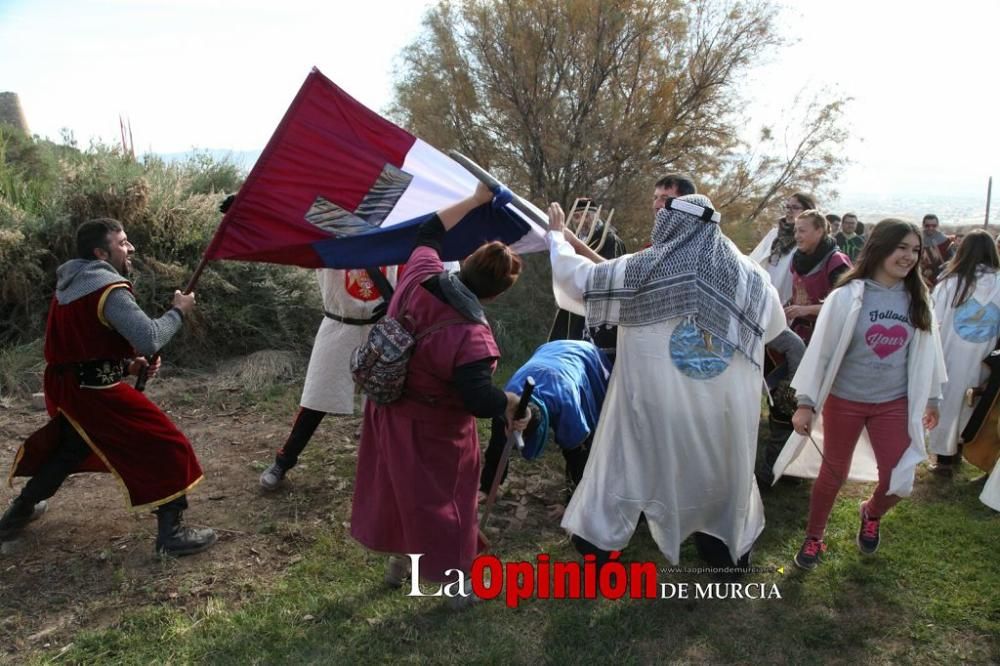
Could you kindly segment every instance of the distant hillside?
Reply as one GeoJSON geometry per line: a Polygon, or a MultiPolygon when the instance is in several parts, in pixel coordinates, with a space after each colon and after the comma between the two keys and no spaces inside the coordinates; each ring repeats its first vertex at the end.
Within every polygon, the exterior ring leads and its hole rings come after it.
{"type": "MultiPolygon", "coordinates": [[[[876,222],[887,217],[897,217],[909,221],[919,223],[925,214],[933,213],[938,216],[943,226],[950,227],[972,225],[982,225],[985,214],[985,191],[981,197],[969,196],[952,196],[945,194],[938,194],[908,197],[889,195],[875,196],[867,195],[850,198],[844,197],[828,206],[820,205],[822,209],[841,215],[847,212],[855,212],[864,223],[876,222]]],[[[992,199],[990,218],[991,225],[1000,223],[1000,191],[995,191],[992,199]]]]}

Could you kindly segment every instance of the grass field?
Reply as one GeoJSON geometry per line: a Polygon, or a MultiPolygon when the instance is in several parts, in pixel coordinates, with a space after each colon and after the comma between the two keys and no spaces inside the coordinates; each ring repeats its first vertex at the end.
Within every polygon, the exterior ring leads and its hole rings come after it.
{"type": "MultiPolygon", "coordinates": [[[[803,537],[809,482],[782,484],[764,493],[768,524],[755,551],[753,566],[772,569],[744,579],[776,586],[782,598],[757,600],[527,600],[512,610],[497,599],[456,614],[446,609],[441,599],[412,598],[382,585],[383,558],[363,551],[347,534],[354,454],[317,445],[309,450],[298,480],[346,487],[329,506],[333,518],[320,527],[284,526],[309,533],[308,543],[283,571],[250,587],[237,598],[194,595],[183,605],[166,600],[129,605],[109,627],[78,631],[63,645],[19,655],[17,662],[146,664],[419,663],[995,663],[1000,661],[1000,571],[1000,517],[977,501],[980,486],[969,479],[979,473],[967,465],[955,480],[942,482],[920,469],[913,498],[901,503],[883,521],[881,549],[874,557],[861,557],[854,544],[858,502],[868,487],[851,483],[838,499],[828,532],[829,554],[818,569],[806,575],[790,563],[803,537]]],[[[558,524],[558,512],[565,500],[560,455],[549,450],[539,463],[516,462],[493,521],[493,552],[505,561],[534,560],[539,553],[549,553],[554,561],[578,558],[558,524]]],[[[703,567],[690,543],[682,550],[682,568],[661,572],[660,582],[706,583],[730,579],[684,571],[683,567],[703,567]]],[[[642,524],[622,559],[666,564],[642,524]]],[[[297,394],[291,386],[252,408],[286,415],[297,394]]],[[[247,531],[284,529],[272,523],[245,526],[247,531]]]]}

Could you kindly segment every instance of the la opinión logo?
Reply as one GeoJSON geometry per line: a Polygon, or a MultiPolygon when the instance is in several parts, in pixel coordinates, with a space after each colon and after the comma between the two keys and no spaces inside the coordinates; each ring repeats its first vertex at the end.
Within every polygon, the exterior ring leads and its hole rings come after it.
{"type": "Polygon", "coordinates": [[[482,555],[476,558],[468,574],[458,569],[447,569],[444,574],[454,578],[432,590],[421,589],[419,581],[420,561],[424,554],[408,554],[411,566],[410,597],[466,597],[473,594],[485,600],[496,599],[502,595],[508,608],[517,608],[521,601],[529,598],[548,599],[619,599],[626,596],[633,599],[782,599],[776,583],[746,582],[708,583],[660,582],[658,578],[660,570],[654,562],[634,562],[626,564],[619,562],[620,551],[612,551],[608,562],[598,568],[594,555],[586,555],[582,564],[577,561],[552,561],[548,554],[539,554],[534,562],[503,562],[495,555],[482,555]]]}

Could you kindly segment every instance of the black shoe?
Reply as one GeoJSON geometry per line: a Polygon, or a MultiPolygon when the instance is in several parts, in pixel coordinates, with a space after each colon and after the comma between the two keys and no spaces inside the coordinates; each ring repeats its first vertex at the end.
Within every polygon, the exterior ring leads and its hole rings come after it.
{"type": "Polygon", "coordinates": [[[0,541],[13,536],[31,522],[38,519],[47,509],[47,502],[43,500],[33,505],[25,502],[19,497],[14,500],[0,519],[0,541]]]}
{"type": "Polygon", "coordinates": [[[857,544],[860,551],[864,554],[874,554],[878,548],[880,541],[879,518],[873,518],[869,517],[866,507],[866,503],[862,501],[859,507],[859,512],[861,521],[857,537],[857,544]]]}
{"type": "Polygon", "coordinates": [[[826,552],[827,547],[823,540],[811,537],[807,537],[800,549],[794,558],[794,564],[799,568],[808,571],[815,569],[819,562],[822,554],[826,552]]]}
{"type": "Polygon", "coordinates": [[[930,466],[930,472],[936,477],[942,479],[952,479],[954,475],[955,466],[947,463],[936,463],[930,466]]]}
{"type": "Polygon", "coordinates": [[[769,468],[765,468],[755,472],[755,477],[759,491],[764,492],[768,491],[771,487],[773,485],[774,479],[773,471],[769,468]]]}
{"type": "Polygon", "coordinates": [[[156,555],[177,557],[191,555],[204,551],[213,545],[217,539],[216,533],[211,528],[193,528],[181,526],[181,511],[173,508],[158,511],[158,535],[155,549],[156,555]]]}
{"type": "Polygon", "coordinates": [[[694,532],[693,538],[699,557],[711,566],[718,568],[730,568],[734,567],[743,568],[749,567],[752,549],[745,553],[734,563],[731,557],[728,546],[721,540],[711,535],[700,532],[694,532]]]}

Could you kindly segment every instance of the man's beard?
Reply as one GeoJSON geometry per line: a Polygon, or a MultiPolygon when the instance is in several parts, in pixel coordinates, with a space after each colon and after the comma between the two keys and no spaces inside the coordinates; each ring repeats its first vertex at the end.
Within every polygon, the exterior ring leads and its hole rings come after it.
{"type": "Polygon", "coordinates": [[[129,260],[127,256],[122,259],[121,266],[113,264],[111,265],[124,277],[129,277],[131,270],[131,265],[129,260]]]}

